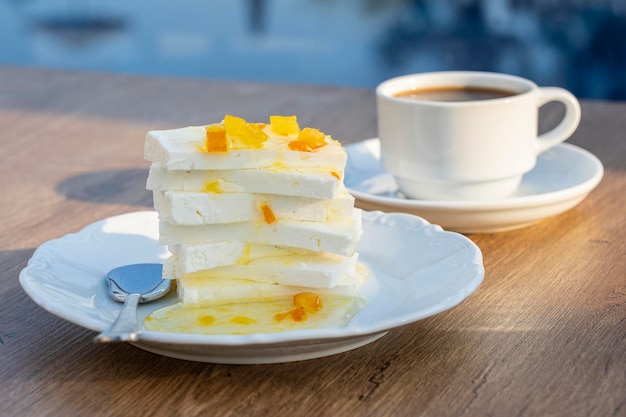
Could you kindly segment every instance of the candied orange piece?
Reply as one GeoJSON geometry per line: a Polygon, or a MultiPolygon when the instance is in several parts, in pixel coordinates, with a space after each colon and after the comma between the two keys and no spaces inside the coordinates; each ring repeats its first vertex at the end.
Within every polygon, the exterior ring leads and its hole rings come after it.
{"type": "Polygon", "coordinates": [[[285,136],[298,134],[300,132],[300,128],[297,121],[297,117],[295,115],[291,116],[278,116],[270,116],[270,126],[272,131],[277,134],[285,136]]]}
{"type": "Polygon", "coordinates": [[[250,148],[255,149],[262,147],[263,143],[268,140],[268,136],[263,132],[259,124],[246,122],[246,120],[242,118],[230,115],[226,115],[223,122],[228,138],[231,140],[233,148],[242,149],[250,148]]]}
{"type": "Polygon", "coordinates": [[[304,308],[308,312],[316,312],[322,309],[323,307],[322,301],[320,296],[316,294],[309,292],[297,293],[299,294],[294,295],[293,300],[295,305],[304,308]]]}
{"type": "Polygon", "coordinates": [[[294,321],[298,322],[302,322],[308,318],[306,311],[303,307],[297,307],[285,313],[278,313],[274,315],[275,320],[279,322],[287,318],[287,317],[291,317],[294,321]]]}
{"type": "Polygon", "coordinates": [[[288,144],[289,149],[296,151],[306,152],[310,152],[313,150],[309,145],[304,142],[296,140],[292,140],[288,144]]]}
{"type": "Polygon", "coordinates": [[[308,317],[308,313],[315,313],[323,308],[321,297],[319,295],[309,292],[294,294],[293,301],[295,308],[285,313],[276,313],[274,319],[280,322],[290,316],[294,321],[299,322],[305,321],[308,317]]]}
{"type": "Polygon", "coordinates": [[[305,309],[302,307],[296,307],[296,308],[290,311],[289,313],[292,318],[294,321],[299,322],[306,320],[308,318],[305,309]]]}
{"type": "Polygon", "coordinates": [[[326,135],[318,129],[310,128],[304,128],[299,134],[296,140],[289,142],[288,147],[292,150],[307,152],[311,152],[316,149],[322,147],[326,145],[326,135]]]}
{"type": "Polygon", "coordinates": [[[237,131],[243,129],[246,124],[247,123],[245,119],[235,116],[230,115],[226,115],[223,120],[223,124],[228,134],[232,134],[232,133],[237,131]]]}
{"type": "Polygon", "coordinates": [[[245,133],[239,137],[240,141],[243,143],[246,148],[258,148],[262,147],[263,143],[267,141],[268,137],[257,124],[252,124],[248,123],[246,126],[245,133]]]}
{"type": "Polygon", "coordinates": [[[226,152],[229,150],[228,141],[224,127],[218,124],[213,124],[205,127],[206,135],[206,150],[209,152],[226,152]]]}
{"type": "Polygon", "coordinates": [[[263,213],[266,224],[270,224],[276,221],[276,218],[270,206],[266,203],[264,203],[261,207],[261,209],[263,213]]]}

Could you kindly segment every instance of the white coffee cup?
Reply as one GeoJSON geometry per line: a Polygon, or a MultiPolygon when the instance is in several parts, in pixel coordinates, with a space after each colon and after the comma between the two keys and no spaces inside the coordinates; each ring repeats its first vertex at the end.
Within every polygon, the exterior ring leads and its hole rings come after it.
{"type": "Polygon", "coordinates": [[[413,74],[387,80],[377,87],[378,125],[382,166],[394,176],[401,191],[411,198],[433,200],[491,200],[509,197],[515,192],[523,176],[535,166],[537,155],[565,140],[574,132],[580,122],[580,104],[570,92],[558,87],[539,87],[531,81],[520,77],[496,73],[459,71],[413,74]],[[396,96],[400,93],[415,91],[426,94],[425,90],[455,90],[468,88],[474,90],[501,90],[511,95],[490,99],[454,101],[441,101],[423,97],[416,99],[396,96]],[[538,116],[540,106],[553,101],[565,104],[565,115],[558,125],[548,132],[538,135],[538,116]]]}

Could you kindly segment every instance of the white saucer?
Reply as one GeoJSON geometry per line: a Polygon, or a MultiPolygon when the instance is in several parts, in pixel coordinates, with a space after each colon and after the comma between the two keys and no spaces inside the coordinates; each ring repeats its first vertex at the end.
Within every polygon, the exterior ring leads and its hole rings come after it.
{"type": "MultiPolygon", "coordinates": [[[[217,363],[250,364],[285,362],[321,357],[351,350],[375,341],[392,329],[433,315],[456,306],[472,293],[483,280],[484,270],[481,251],[471,240],[459,234],[445,231],[416,216],[400,213],[364,212],[363,217],[364,234],[357,247],[361,261],[371,269],[371,275],[362,289],[369,302],[344,327],[245,335],[208,335],[144,331],[144,339],[133,344],[141,349],[180,359],[217,363]]],[[[166,255],[164,248],[157,245],[158,219],[156,212],[136,212],[110,218],[94,223],[77,232],[45,243],[36,250],[26,267],[20,272],[20,283],[28,295],[44,309],[71,322],[99,332],[109,325],[118,314],[121,306],[107,295],[105,276],[110,269],[125,264],[161,261],[166,255]]],[[[138,315],[142,321],[154,310],[176,302],[175,292],[155,302],[140,305],[138,315]]]]}
{"type": "Polygon", "coordinates": [[[603,166],[599,159],[589,152],[571,144],[561,144],[539,155],[535,168],[524,176],[516,194],[510,198],[492,201],[433,201],[409,199],[400,192],[393,176],[385,171],[380,164],[380,141],[374,138],[346,146],[348,161],[345,172],[345,184],[356,199],[356,205],[367,210],[380,210],[392,212],[404,212],[420,216],[446,229],[464,233],[483,233],[503,231],[524,227],[543,219],[566,211],[578,204],[597,186],[603,175],[603,166]]]}

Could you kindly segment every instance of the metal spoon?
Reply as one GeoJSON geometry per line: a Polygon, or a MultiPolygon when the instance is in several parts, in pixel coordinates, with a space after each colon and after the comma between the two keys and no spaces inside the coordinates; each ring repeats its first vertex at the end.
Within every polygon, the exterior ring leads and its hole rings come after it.
{"type": "Polygon", "coordinates": [[[108,293],[113,299],[124,303],[119,315],[110,327],[95,337],[94,342],[136,341],[141,337],[142,331],[137,318],[137,310],[138,304],[153,301],[167,294],[171,287],[171,280],[162,278],[162,265],[148,263],[127,265],[115,268],[107,274],[109,289],[108,293]]]}

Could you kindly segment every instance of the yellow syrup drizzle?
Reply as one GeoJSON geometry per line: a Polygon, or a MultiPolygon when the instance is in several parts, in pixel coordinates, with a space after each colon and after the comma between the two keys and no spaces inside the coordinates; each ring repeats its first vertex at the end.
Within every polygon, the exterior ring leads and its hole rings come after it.
{"type": "Polygon", "coordinates": [[[319,296],[323,307],[311,312],[306,309],[316,305],[304,303],[300,306],[294,306],[293,296],[244,300],[225,304],[202,306],[183,305],[178,303],[157,310],[150,314],[145,322],[146,329],[153,331],[194,334],[237,334],[268,333],[319,328],[341,327],[346,325],[350,320],[365,304],[365,300],[361,297],[327,293],[319,296]]]}
{"type": "Polygon", "coordinates": [[[205,184],[204,189],[205,192],[216,193],[222,193],[223,191],[219,181],[210,181],[205,184]]]}

